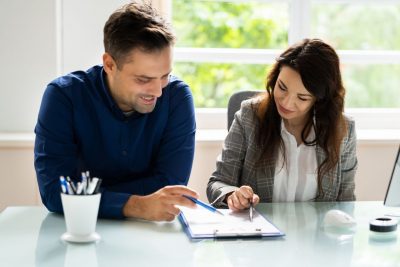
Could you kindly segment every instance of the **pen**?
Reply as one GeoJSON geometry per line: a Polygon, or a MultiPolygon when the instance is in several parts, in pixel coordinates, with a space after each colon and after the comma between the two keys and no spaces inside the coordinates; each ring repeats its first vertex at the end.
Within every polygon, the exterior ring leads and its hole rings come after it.
{"type": "Polygon", "coordinates": [[[88,194],[93,194],[95,191],[97,187],[97,185],[100,180],[99,178],[95,177],[89,182],[89,185],[87,191],[88,194]]]}
{"type": "Polygon", "coordinates": [[[251,200],[249,210],[249,216],[250,222],[253,222],[253,212],[254,206],[253,208],[253,203],[251,200]]]}
{"type": "Polygon", "coordinates": [[[62,176],[60,176],[60,182],[62,191],[64,194],[68,194],[66,182],[64,177],[62,176]]]}
{"type": "Polygon", "coordinates": [[[82,181],[81,181],[83,185],[83,190],[82,190],[84,195],[86,195],[87,194],[88,180],[85,172],[82,172],[81,175],[82,181]]]}
{"type": "Polygon", "coordinates": [[[69,193],[70,194],[75,194],[76,192],[76,188],[73,182],[68,175],[66,178],[66,180],[69,193]]]}
{"type": "Polygon", "coordinates": [[[99,193],[100,189],[100,186],[102,179],[94,177],[92,179],[90,176],[89,171],[86,171],[81,173],[82,181],[80,182],[75,183],[69,176],[65,177],[64,176],[60,176],[59,181],[60,179],[61,191],[62,193],[72,195],[90,195],[99,193]]]}
{"type": "Polygon", "coordinates": [[[98,179],[98,181],[97,182],[93,193],[95,194],[99,193],[100,189],[100,184],[101,186],[102,179],[98,179]]]}
{"type": "Polygon", "coordinates": [[[223,216],[224,216],[224,214],[212,206],[201,201],[193,197],[186,195],[182,195],[185,197],[197,204],[203,207],[212,212],[217,213],[223,216]]]}

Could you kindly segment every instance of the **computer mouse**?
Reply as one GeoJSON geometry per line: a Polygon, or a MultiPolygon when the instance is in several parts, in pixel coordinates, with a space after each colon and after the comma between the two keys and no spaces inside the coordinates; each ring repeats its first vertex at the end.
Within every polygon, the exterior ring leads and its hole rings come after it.
{"type": "Polygon", "coordinates": [[[335,209],[333,209],[328,211],[325,215],[323,222],[324,223],[324,227],[345,228],[351,228],[357,225],[355,219],[345,212],[335,209]]]}

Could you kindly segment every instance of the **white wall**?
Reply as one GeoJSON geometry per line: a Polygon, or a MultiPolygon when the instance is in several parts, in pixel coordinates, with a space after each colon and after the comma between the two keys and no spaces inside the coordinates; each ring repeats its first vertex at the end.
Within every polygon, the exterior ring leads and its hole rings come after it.
{"type": "Polygon", "coordinates": [[[0,57],[1,61],[0,68],[0,132],[33,131],[40,101],[45,85],[56,76],[56,34],[55,0],[1,0],[0,5],[0,57]]]}
{"type": "Polygon", "coordinates": [[[116,8],[130,1],[116,0],[112,1],[102,0],[2,0],[0,4],[0,56],[1,60],[0,69],[0,132],[32,132],[35,125],[42,95],[47,84],[56,77],[64,73],[82,69],[86,69],[93,65],[101,63],[103,51],[103,27],[108,17],[116,8]]]}
{"type": "Polygon", "coordinates": [[[104,51],[103,42],[103,28],[105,23],[112,12],[116,9],[129,1],[125,0],[115,0],[111,1],[107,0],[62,0],[60,12],[62,31],[61,41],[62,45],[61,62],[61,72],[66,73],[77,70],[85,70],[94,65],[101,64],[104,51]]]}
{"type": "Polygon", "coordinates": [[[0,150],[0,168],[1,172],[0,179],[0,212],[6,207],[11,206],[38,205],[40,198],[33,165],[33,147],[2,147],[0,150]]]}

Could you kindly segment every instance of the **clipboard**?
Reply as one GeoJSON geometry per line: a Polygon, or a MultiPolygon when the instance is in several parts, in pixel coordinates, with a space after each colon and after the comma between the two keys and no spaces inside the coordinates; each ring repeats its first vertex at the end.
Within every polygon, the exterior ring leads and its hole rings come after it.
{"type": "Polygon", "coordinates": [[[258,237],[283,237],[285,234],[263,216],[256,210],[254,210],[252,223],[249,219],[249,210],[244,210],[240,212],[234,212],[228,209],[218,209],[224,216],[209,211],[201,207],[197,207],[193,209],[184,207],[179,207],[181,212],[178,218],[182,225],[187,235],[192,239],[225,238],[235,238],[258,237]]]}

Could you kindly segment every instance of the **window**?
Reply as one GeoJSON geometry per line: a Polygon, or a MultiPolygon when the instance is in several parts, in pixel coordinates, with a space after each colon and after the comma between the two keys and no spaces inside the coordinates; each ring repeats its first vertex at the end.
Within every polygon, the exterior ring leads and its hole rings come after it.
{"type": "Polygon", "coordinates": [[[188,83],[193,90],[196,107],[200,108],[205,107],[225,108],[228,98],[234,91],[246,89],[263,89],[266,75],[276,56],[290,44],[306,37],[322,38],[336,48],[341,59],[344,82],[347,91],[346,108],[376,108],[400,108],[400,0],[363,1],[289,0],[276,1],[270,0],[249,1],[171,0],[171,19],[178,38],[175,53],[175,62],[174,72],[188,83]]]}
{"type": "Polygon", "coordinates": [[[327,40],[337,49],[363,61],[357,62],[351,62],[342,56],[342,69],[345,85],[347,89],[346,107],[365,107],[374,108],[381,107],[400,108],[399,90],[400,86],[400,62],[399,58],[400,42],[400,1],[358,1],[354,3],[347,1],[329,3],[325,1],[313,1],[311,9],[311,35],[327,40]]]}
{"type": "Polygon", "coordinates": [[[186,83],[188,83],[191,87],[196,107],[204,107],[208,108],[219,107],[227,107],[227,102],[233,91],[242,90],[251,90],[255,88],[261,89],[264,88],[263,80],[269,68],[269,65],[254,64],[250,65],[223,63],[191,63],[177,62],[174,67],[174,73],[180,73],[186,83]],[[256,78],[261,77],[260,80],[256,78]]]}
{"type": "Polygon", "coordinates": [[[192,87],[196,107],[204,107],[208,108],[219,107],[226,107],[229,97],[234,91],[252,89],[263,89],[265,77],[269,69],[269,63],[273,62],[277,52],[288,46],[288,4],[284,2],[236,1],[196,1],[174,0],[172,4],[172,20],[178,36],[178,41],[176,47],[177,54],[175,60],[174,72],[186,81],[192,87]],[[195,58],[197,53],[202,55],[195,58]]]}

